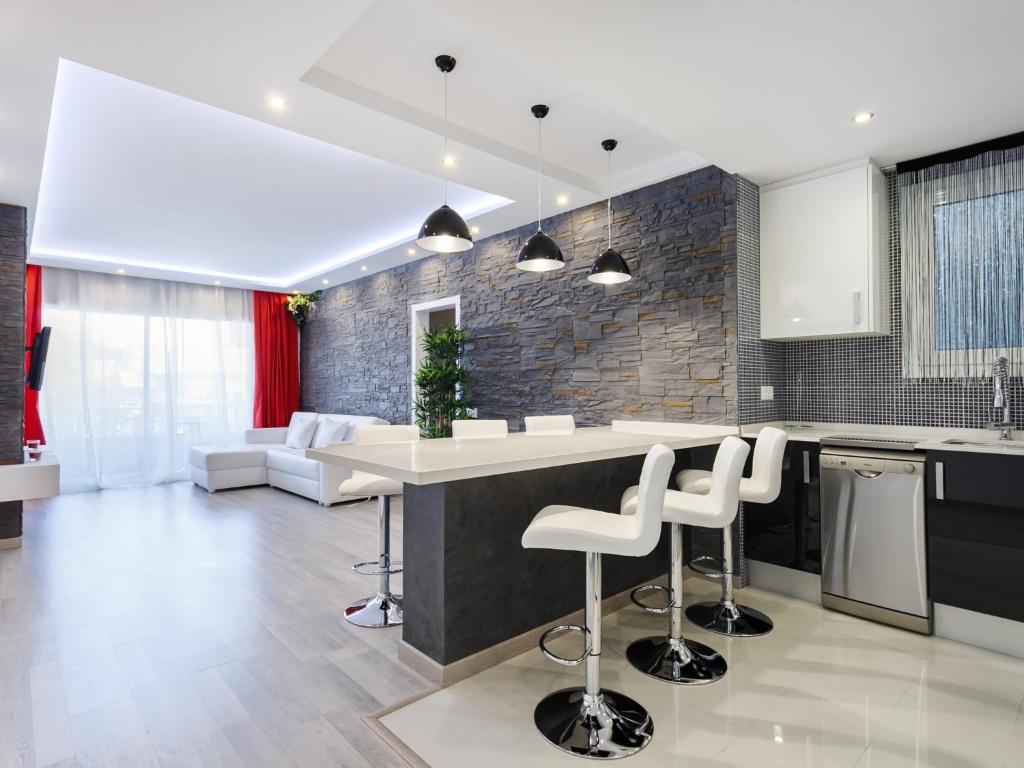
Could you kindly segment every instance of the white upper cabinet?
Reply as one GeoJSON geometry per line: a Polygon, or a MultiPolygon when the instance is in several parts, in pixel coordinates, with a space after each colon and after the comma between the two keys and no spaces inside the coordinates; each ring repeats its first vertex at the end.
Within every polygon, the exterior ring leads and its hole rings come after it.
{"type": "Polygon", "coordinates": [[[763,187],[760,193],[760,243],[761,337],[767,339],[783,339],[888,334],[888,209],[885,177],[877,167],[867,160],[763,187]]]}

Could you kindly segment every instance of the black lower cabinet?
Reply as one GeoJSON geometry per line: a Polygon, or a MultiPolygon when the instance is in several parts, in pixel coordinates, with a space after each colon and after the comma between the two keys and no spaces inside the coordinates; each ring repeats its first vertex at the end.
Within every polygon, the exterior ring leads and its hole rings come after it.
{"type": "MultiPolygon", "coordinates": [[[[820,480],[819,465],[820,446],[816,443],[789,440],[784,456],[780,494],[776,501],[768,504],[744,503],[745,554],[747,558],[816,574],[821,574],[820,480]]],[[[749,459],[744,475],[749,477],[751,460],[749,459]]]]}
{"type": "Polygon", "coordinates": [[[1013,620],[1024,621],[1024,457],[977,453],[928,451],[926,516],[929,591],[932,601],[1013,620]]]}

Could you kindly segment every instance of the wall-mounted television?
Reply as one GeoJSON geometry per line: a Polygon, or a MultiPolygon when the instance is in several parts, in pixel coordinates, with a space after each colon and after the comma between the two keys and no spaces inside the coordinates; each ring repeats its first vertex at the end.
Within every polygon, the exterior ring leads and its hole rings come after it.
{"type": "Polygon", "coordinates": [[[51,331],[51,327],[45,325],[35,334],[32,344],[25,349],[29,354],[29,368],[26,378],[26,384],[29,389],[37,391],[41,389],[45,367],[51,331]]]}

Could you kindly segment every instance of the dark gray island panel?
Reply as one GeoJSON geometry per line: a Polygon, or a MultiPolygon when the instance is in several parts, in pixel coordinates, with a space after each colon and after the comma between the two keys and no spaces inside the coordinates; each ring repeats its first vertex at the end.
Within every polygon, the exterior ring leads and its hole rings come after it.
{"type": "MultiPolygon", "coordinates": [[[[403,640],[441,665],[450,664],[584,607],[584,557],[581,553],[522,549],[521,538],[532,517],[547,504],[569,504],[617,513],[622,491],[638,482],[644,455],[418,486],[405,484],[403,508],[404,608],[403,640]]],[[[605,556],[603,565],[604,597],[608,597],[665,574],[668,569],[667,535],[652,554],[642,558],[605,556]]],[[[689,467],[688,451],[678,451],[676,470],[689,467]]]]}

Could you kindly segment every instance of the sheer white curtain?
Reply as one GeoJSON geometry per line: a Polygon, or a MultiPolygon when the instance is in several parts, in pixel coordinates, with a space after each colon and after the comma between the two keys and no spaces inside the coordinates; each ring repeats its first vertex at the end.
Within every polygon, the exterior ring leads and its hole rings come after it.
{"type": "Polygon", "coordinates": [[[74,491],[174,481],[188,478],[188,449],[194,445],[240,441],[242,431],[252,425],[254,361],[252,295],[249,291],[60,269],[45,268],[43,278],[43,323],[53,327],[41,400],[41,415],[49,444],[60,458],[62,490],[74,491]]]}

